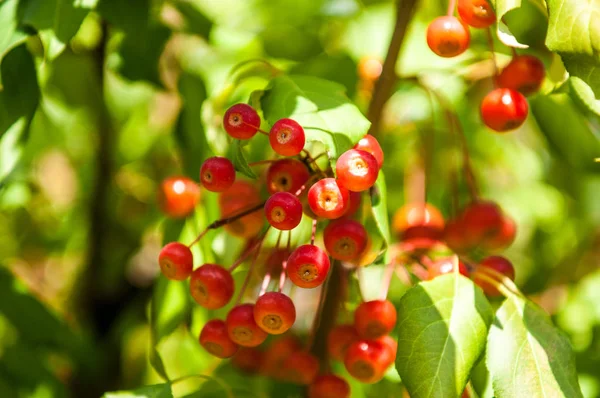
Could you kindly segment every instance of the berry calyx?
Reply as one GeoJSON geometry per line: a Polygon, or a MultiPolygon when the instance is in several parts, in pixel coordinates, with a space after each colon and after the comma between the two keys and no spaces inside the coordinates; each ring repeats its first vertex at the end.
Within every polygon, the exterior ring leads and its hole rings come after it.
{"type": "Polygon", "coordinates": [[[187,177],[176,176],[165,179],[161,184],[158,194],[158,204],[161,209],[168,217],[177,218],[182,218],[187,216],[193,212],[200,199],[200,189],[196,183],[187,177]]]}
{"type": "Polygon", "coordinates": [[[216,309],[221,308],[227,304],[232,298],[234,291],[234,282],[231,273],[221,266],[214,264],[205,264],[192,272],[190,280],[190,292],[195,301],[200,305],[208,309],[216,309]]]}
{"type": "Polygon", "coordinates": [[[229,159],[222,157],[213,157],[206,159],[201,167],[200,174],[200,180],[204,188],[213,192],[222,192],[230,188],[235,180],[235,169],[232,163],[229,159]]]}
{"type": "Polygon", "coordinates": [[[269,335],[257,325],[254,319],[254,305],[250,304],[241,304],[231,309],[226,318],[227,331],[230,339],[241,346],[248,347],[254,347],[259,345],[265,341],[268,336],[269,335]]]}
{"type": "Polygon", "coordinates": [[[336,360],[343,361],[348,348],[351,344],[360,339],[358,333],[353,325],[338,325],[333,328],[330,331],[327,338],[327,346],[330,357],[336,360]]]}
{"type": "Polygon", "coordinates": [[[288,259],[286,271],[288,277],[292,283],[302,288],[314,288],[321,285],[324,281],[329,271],[330,263],[328,256],[322,249],[314,245],[307,244],[298,247],[292,253],[288,259]]]}
{"type": "Polygon", "coordinates": [[[278,154],[284,156],[296,156],[301,152],[305,144],[305,134],[302,126],[292,119],[284,118],[274,123],[269,133],[269,139],[272,149],[278,154]]]}
{"type": "Polygon", "coordinates": [[[290,230],[296,227],[301,222],[303,210],[300,200],[294,195],[288,192],[277,192],[268,199],[265,204],[264,209],[267,220],[274,228],[281,230],[290,230]]]}
{"type": "Polygon", "coordinates": [[[286,380],[294,384],[305,385],[311,384],[317,376],[319,371],[319,360],[313,355],[304,351],[295,351],[288,356],[282,365],[286,380]]]}
{"type": "Polygon", "coordinates": [[[296,318],[296,309],[291,299],[283,293],[277,292],[267,292],[258,298],[254,306],[254,318],[256,323],[261,329],[270,334],[281,334],[289,330],[294,323],[296,318]]]}
{"type": "Polygon", "coordinates": [[[528,103],[524,96],[516,90],[505,88],[497,88],[486,95],[481,104],[480,111],[483,122],[491,129],[497,132],[506,132],[520,127],[526,120],[528,113],[528,103]]]}
{"type": "Polygon", "coordinates": [[[289,192],[293,194],[297,192],[306,182],[309,178],[310,174],[305,164],[298,160],[294,159],[281,159],[271,164],[267,172],[266,180],[268,193],[272,194],[279,192],[289,192]]]}
{"type": "MultiPolygon", "coordinates": [[[[478,266],[478,271],[483,273],[485,271],[479,271],[482,268],[489,268],[505,276],[514,281],[515,275],[515,271],[511,262],[507,259],[501,256],[490,256],[481,261],[481,262],[478,266]]],[[[501,292],[491,283],[478,277],[478,273],[476,272],[473,279],[476,284],[481,287],[485,294],[491,297],[500,296],[501,292]]],[[[493,275],[492,278],[496,279],[493,275]]]]}
{"type": "Polygon", "coordinates": [[[359,257],[365,248],[367,243],[367,234],[363,225],[353,220],[345,219],[339,219],[331,222],[325,229],[323,235],[324,242],[327,252],[334,258],[343,261],[351,261],[359,257]]]}
{"type": "Polygon", "coordinates": [[[161,250],[159,254],[158,260],[161,271],[165,277],[172,280],[181,281],[187,279],[193,271],[193,256],[189,247],[178,242],[171,242],[164,246],[161,250]]]}
{"type": "Polygon", "coordinates": [[[351,191],[359,192],[364,191],[372,187],[375,183],[378,177],[379,167],[376,158],[370,153],[364,150],[350,149],[342,154],[336,161],[337,183],[351,191]]]}
{"type": "Polygon", "coordinates": [[[539,90],[545,78],[545,70],[544,65],[537,57],[530,55],[521,55],[513,57],[511,61],[501,72],[497,78],[498,87],[506,88],[518,91],[525,96],[533,94],[539,90]]]}
{"type": "Polygon", "coordinates": [[[312,185],[308,192],[308,203],[312,211],[317,217],[321,217],[329,219],[333,219],[341,217],[349,209],[349,193],[348,189],[342,186],[333,178],[324,178],[312,185]]]}
{"type": "Polygon", "coordinates": [[[353,148],[358,150],[362,150],[371,153],[375,158],[377,162],[379,170],[382,167],[384,159],[384,154],[382,149],[379,143],[375,137],[369,134],[367,134],[361,139],[359,141],[353,148]]]}
{"type": "Polygon", "coordinates": [[[486,28],[492,25],[496,19],[496,15],[490,3],[486,0],[458,0],[457,10],[460,17],[465,23],[475,28],[486,28]]]}
{"type": "Polygon", "coordinates": [[[392,350],[385,344],[379,340],[359,340],[349,346],[344,361],[345,368],[351,376],[364,383],[375,383],[382,379],[386,370],[393,361],[392,350]]]}
{"type": "MultiPolygon", "coordinates": [[[[447,258],[433,263],[427,266],[428,276],[428,280],[431,280],[441,275],[452,273],[454,270],[454,265],[451,259],[447,258]]],[[[469,277],[469,271],[467,267],[463,262],[459,260],[458,265],[459,269],[459,273],[464,276],[469,277]]]]}
{"type": "Polygon", "coordinates": [[[429,25],[427,31],[427,44],[432,51],[439,56],[448,58],[462,54],[468,48],[470,41],[470,34],[468,28],[459,21],[456,17],[450,16],[440,16],[432,21],[429,25]]]}
{"type": "Polygon", "coordinates": [[[241,103],[231,106],[225,113],[223,120],[223,126],[225,130],[231,137],[243,140],[252,138],[257,132],[260,126],[260,117],[254,108],[246,104],[241,103]]]}
{"type": "Polygon", "coordinates": [[[354,316],[354,325],[356,330],[361,337],[367,339],[375,339],[385,335],[391,332],[396,324],[397,316],[396,310],[393,304],[387,300],[374,300],[361,303],[356,310],[354,316]]]}
{"type": "Polygon", "coordinates": [[[213,355],[220,358],[228,358],[234,355],[238,350],[238,345],[233,342],[228,336],[225,322],[219,319],[213,319],[206,323],[202,329],[199,338],[200,343],[204,348],[207,351],[213,355]]]}
{"type": "Polygon", "coordinates": [[[342,378],[332,374],[318,376],[309,387],[308,394],[308,398],[349,398],[351,393],[349,384],[342,378]]]}
{"type": "Polygon", "coordinates": [[[426,238],[438,240],[442,237],[445,223],[441,212],[434,206],[428,203],[415,202],[407,204],[402,207],[395,213],[393,218],[392,227],[395,233],[404,240],[409,239],[426,238]]]}

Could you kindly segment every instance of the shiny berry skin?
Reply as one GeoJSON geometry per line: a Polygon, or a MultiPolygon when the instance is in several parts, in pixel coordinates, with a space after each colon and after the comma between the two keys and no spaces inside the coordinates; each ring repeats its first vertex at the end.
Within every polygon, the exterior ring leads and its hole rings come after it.
{"type": "Polygon", "coordinates": [[[528,113],[528,105],[527,101],[523,95],[517,91],[505,88],[496,88],[485,96],[481,104],[480,111],[483,122],[491,129],[497,132],[506,132],[520,127],[526,120],[528,113]]]}
{"type": "Polygon", "coordinates": [[[223,120],[223,126],[226,132],[233,138],[244,140],[252,138],[257,132],[261,123],[260,118],[256,110],[249,105],[241,103],[231,106],[225,113],[223,120]]]}
{"type": "Polygon", "coordinates": [[[286,192],[277,192],[268,199],[265,204],[264,209],[267,220],[270,224],[270,225],[279,230],[291,230],[297,226],[301,221],[303,212],[300,200],[293,194],[286,192]]]}
{"type": "Polygon", "coordinates": [[[398,343],[397,342],[394,338],[389,335],[386,335],[374,340],[379,342],[384,345],[389,354],[388,365],[388,367],[393,363],[396,358],[397,350],[398,343]]]}
{"type": "Polygon", "coordinates": [[[254,304],[241,304],[231,309],[226,318],[227,331],[230,339],[238,345],[246,347],[254,347],[263,343],[269,335],[257,325],[254,319],[254,304]]]}
{"type": "Polygon", "coordinates": [[[238,351],[235,354],[231,359],[231,362],[233,366],[247,373],[258,373],[262,366],[264,359],[264,353],[255,347],[239,347],[238,351]]]}
{"type": "Polygon", "coordinates": [[[349,398],[351,393],[349,384],[342,378],[332,374],[318,376],[309,387],[308,394],[308,398],[349,398]]]}
{"type": "Polygon", "coordinates": [[[387,369],[393,361],[392,350],[385,344],[379,340],[358,340],[349,346],[344,361],[345,368],[351,376],[364,383],[375,383],[382,379],[387,369]]]}
{"type": "Polygon", "coordinates": [[[330,262],[326,253],[316,245],[307,244],[298,247],[292,253],[288,259],[286,270],[288,278],[297,286],[303,288],[314,288],[321,285],[324,281],[329,271],[330,266],[330,262]]]}
{"type": "Polygon", "coordinates": [[[298,160],[294,159],[281,159],[271,164],[267,172],[266,180],[268,193],[272,194],[276,192],[288,192],[294,194],[306,183],[310,176],[309,171],[305,164],[298,160]]]}
{"type": "Polygon", "coordinates": [[[396,310],[393,304],[387,300],[375,300],[361,303],[357,308],[354,314],[354,326],[360,337],[366,339],[375,339],[385,335],[391,332],[395,326],[397,318],[396,310]]]}
{"type": "Polygon", "coordinates": [[[537,57],[530,55],[520,55],[514,57],[511,61],[501,72],[497,78],[498,87],[506,88],[518,91],[525,96],[533,94],[539,90],[545,78],[545,70],[544,65],[537,57]]]}
{"type": "Polygon", "coordinates": [[[375,158],[377,162],[379,168],[381,169],[384,161],[384,154],[382,149],[379,143],[376,138],[369,134],[367,134],[361,139],[359,141],[353,148],[358,150],[362,150],[371,153],[375,158]]]}
{"type": "Polygon", "coordinates": [[[301,152],[305,144],[305,136],[304,129],[295,121],[291,119],[283,118],[274,123],[269,133],[269,139],[272,149],[278,154],[284,156],[296,156],[301,152]]]}
{"type": "Polygon", "coordinates": [[[201,167],[200,174],[200,180],[204,188],[213,192],[221,192],[225,191],[231,187],[235,180],[235,169],[232,163],[229,159],[222,157],[212,157],[205,160],[201,167]]]}
{"type": "Polygon", "coordinates": [[[164,246],[161,250],[159,254],[158,260],[161,271],[165,277],[172,280],[181,281],[187,279],[193,271],[193,256],[189,247],[178,242],[171,242],[164,246]]]}
{"type": "Polygon", "coordinates": [[[233,342],[228,336],[225,322],[219,319],[213,319],[206,323],[202,329],[199,338],[200,343],[204,348],[207,351],[213,355],[220,358],[228,358],[234,355],[238,350],[238,345],[233,342]]]}
{"type": "Polygon", "coordinates": [[[159,206],[165,215],[172,218],[182,218],[187,216],[193,212],[200,199],[200,189],[196,183],[187,177],[170,177],[162,181],[158,194],[158,200],[159,206]]]}
{"type": "Polygon", "coordinates": [[[432,21],[429,25],[427,31],[427,44],[432,51],[439,56],[449,58],[462,54],[468,48],[470,41],[470,34],[468,28],[459,21],[456,17],[450,16],[440,16],[432,21]]]}
{"type": "Polygon", "coordinates": [[[312,383],[318,375],[319,369],[319,361],[314,355],[304,351],[295,351],[288,356],[282,365],[286,380],[292,383],[302,385],[308,385],[312,383]]]}
{"type": "Polygon", "coordinates": [[[317,217],[321,217],[329,219],[333,219],[338,218],[345,214],[349,207],[350,201],[349,193],[348,189],[342,186],[333,178],[324,178],[312,185],[308,192],[308,203],[312,211],[317,217]]]}
{"type": "Polygon", "coordinates": [[[261,368],[261,373],[280,380],[285,378],[285,373],[283,368],[283,364],[288,357],[293,353],[301,350],[302,346],[299,340],[292,335],[286,334],[277,339],[268,346],[264,354],[262,367],[261,368]]]}
{"type": "Polygon", "coordinates": [[[364,150],[350,149],[342,154],[336,161],[336,166],[337,180],[338,184],[346,188],[351,191],[360,192],[364,191],[372,187],[375,183],[378,177],[379,167],[376,158],[370,153],[364,150]]]}
{"type": "Polygon", "coordinates": [[[457,8],[460,18],[467,24],[475,28],[486,28],[492,25],[496,20],[496,15],[491,5],[488,0],[458,0],[457,8]]]}
{"type": "MultiPolygon", "coordinates": [[[[489,268],[505,276],[514,281],[515,275],[515,271],[511,262],[507,259],[501,256],[490,256],[481,261],[481,262],[478,266],[478,272],[484,273],[484,271],[479,271],[483,268],[489,268]]],[[[478,277],[476,272],[473,279],[476,284],[481,287],[485,294],[491,297],[499,296],[502,294],[491,283],[478,277]]],[[[485,274],[495,279],[495,277],[488,274],[485,274]]]]}
{"type": "Polygon", "coordinates": [[[501,227],[499,229],[496,233],[484,240],[481,244],[481,248],[487,251],[493,252],[502,250],[510,246],[513,242],[516,236],[516,225],[514,220],[505,214],[502,219],[501,227]]]}
{"type": "Polygon", "coordinates": [[[281,334],[289,330],[294,323],[296,318],[296,309],[291,299],[283,293],[277,292],[267,292],[258,298],[254,307],[254,318],[256,323],[261,329],[270,334],[281,334]]]}
{"type": "Polygon", "coordinates": [[[351,261],[358,258],[365,248],[367,244],[367,233],[363,225],[353,220],[345,219],[331,221],[324,231],[323,236],[325,246],[330,256],[338,260],[345,261],[351,261]]]}
{"type": "Polygon", "coordinates": [[[197,303],[203,307],[209,309],[216,309],[221,308],[227,304],[232,298],[234,291],[234,281],[230,272],[221,266],[213,264],[205,264],[192,272],[190,280],[190,291],[192,296],[197,303]]]}
{"type": "Polygon", "coordinates": [[[343,361],[348,348],[351,344],[360,339],[358,333],[353,325],[338,325],[333,328],[330,331],[327,338],[327,346],[330,357],[336,360],[343,361]]]}
{"type": "Polygon", "coordinates": [[[462,221],[467,241],[474,246],[479,246],[485,241],[490,238],[494,238],[502,228],[504,216],[500,207],[495,203],[491,201],[475,201],[468,205],[464,210],[462,216],[462,221]]]}
{"type": "Polygon", "coordinates": [[[461,216],[457,217],[457,218],[449,220],[446,225],[444,231],[444,240],[448,246],[455,252],[461,254],[465,254],[470,250],[474,248],[474,243],[466,235],[466,228],[461,216]]]}
{"type": "MultiPolygon", "coordinates": [[[[447,258],[435,262],[427,266],[428,274],[428,280],[434,279],[435,277],[446,274],[453,273],[454,269],[453,261],[449,258],[447,258]]],[[[459,265],[459,273],[466,277],[469,277],[469,270],[463,262],[459,260],[458,267],[459,265]]]]}
{"type": "Polygon", "coordinates": [[[403,239],[427,238],[435,240],[441,239],[445,224],[444,218],[439,210],[434,206],[428,203],[415,202],[404,205],[394,214],[392,225],[394,232],[403,239]]]}

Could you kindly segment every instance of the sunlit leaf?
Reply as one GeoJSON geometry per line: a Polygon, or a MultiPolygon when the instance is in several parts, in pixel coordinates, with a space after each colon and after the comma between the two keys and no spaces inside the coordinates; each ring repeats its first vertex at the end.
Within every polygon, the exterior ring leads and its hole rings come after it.
{"type": "Polygon", "coordinates": [[[108,392],[103,395],[103,398],[173,398],[173,395],[170,382],[163,384],[159,384],[142,387],[134,390],[128,391],[124,391],[108,392]]]}
{"type": "MultiPolygon", "coordinates": [[[[18,27],[19,23],[17,12],[18,6],[18,0],[6,0],[0,3],[0,66],[3,59],[12,49],[25,41],[28,34],[18,27]]],[[[0,84],[3,82],[2,75],[0,72],[0,84]]]]}

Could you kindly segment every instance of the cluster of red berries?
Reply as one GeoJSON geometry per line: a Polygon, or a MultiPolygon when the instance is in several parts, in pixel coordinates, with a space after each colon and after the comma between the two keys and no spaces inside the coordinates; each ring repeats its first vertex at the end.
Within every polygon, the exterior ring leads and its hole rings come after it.
{"type": "MultiPolygon", "coordinates": [[[[525,97],[538,91],[545,77],[544,65],[539,59],[531,55],[515,55],[512,60],[499,74],[495,80],[496,88],[487,94],[482,101],[480,108],[481,117],[485,125],[497,132],[506,132],[517,128],[523,124],[528,114],[528,104],[525,97]]],[[[427,43],[431,50],[438,55],[444,57],[453,57],[461,54],[468,48],[470,41],[469,27],[487,29],[496,21],[496,16],[491,5],[488,0],[458,0],[457,8],[460,19],[452,15],[454,11],[451,5],[448,15],[439,17],[430,23],[427,30],[427,43]]]]}

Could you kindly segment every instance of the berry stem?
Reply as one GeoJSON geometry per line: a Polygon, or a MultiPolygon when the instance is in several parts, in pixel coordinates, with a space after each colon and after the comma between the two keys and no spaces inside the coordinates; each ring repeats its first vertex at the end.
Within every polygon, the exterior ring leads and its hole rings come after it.
{"type": "Polygon", "coordinates": [[[477,274],[479,277],[484,275],[490,278],[492,278],[499,283],[507,287],[507,288],[512,294],[517,295],[523,297],[523,295],[514,282],[509,278],[503,274],[493,269],[486,267],[479,267],[474,274],[477,274]]]}
{"type": "Polygon", "coordinates": [[[310,243],[312,245],[316,244],[315,243],[316,234],[317,226],[317,220],[316,218],[312,220],[312,227],[310,243]]]}
{"type": "Polygon", "coordinates": [[[258,247],[254,253],[253,257],[242,286],[236,299],[234,307],[240,303],[246,289],[248,285],[254,270],[255,265],[263,243],[267,232],[270,228],[269,226],[263,235],[264,236],[260,239],[258,247]]]}
{"type": "Polygon", "coordinates": [[[491,57],[493,64],[494,72],[493,83],[495,88],[497,88],[497,78],[499,74],[496,57],[494,49],[494,42],[492,34],[491,27],[486,30],[488,43],[491,53],[491,57]]]}
{"type": "Polygon", "coordinates": [[[258,248],[261,242],[264,238],[264,236],[263,236],[249,248],[244,252],[240,255],[240,256],[228,269],[229,273],[233,271],[246,260],[253,251],[258,248]]]}
{"type": "Polygon", "coordinates": [[[476,277],[489,283],[507,298],[509,298],[515,295],[515,292],[508,288],[501,282],[495,278],[490,276],[485,273],[480,271],[476,271],[473,275],[474,279],[476,277]]]}
{"type": "Polygon", "coordinates": [[[396,265],[395,261],[391,261],[390,263],[386,265],[382,279],[382,287],[381,300],[386,300],[393,277],[394,271],[396,267],[396,265]]]}
{"type": "Polygon", "coordinates": [[[244,122],[242,122],[244,125],[257,129],[257,131],[263,134],[268,136],[269,134],[269,133],[263,130],[258,127],[248,123],[244,122]]]}
{"type": "Polygon", "coordinates": [[[415,263],[411,265],[411,270],[414,275],[419,279],[422,280],[426,280],[428,276],[428,272],[426,268],[422,265],[418,263],[415,263]]]}
{"type": "Polygon", "coordinates": [[[452,16],[456,7],[456,0],[449,0],[448,5],[447,15],[450,16],[452,16]]]}
{"type": "Polygon", "coordinates": [[[395,268],[395,273],[398,278],[406,285],[408,286],[412,286],[412,279],[410,273],[404,264],[401,266],[395,268]]]}
{"type": "Polygon", "coordinates": [[[269,160],[265,160],[253,162],[248,163],[248,166],[252,167],[255,166],[267,164],[271,164],[278,161],[277,159],[267,159],[269,160]]]}
{"type": "Polygon", "coordinates": [[[269,269],[269,272],[266,273],[264,277],[258,297],[259,297],[265,294],[269,284],[271,280],[271,273],[269,269]]]}
{"type": "MultiPolygon", "coordinates": [[[[286,279],[287,257],[282,261],[282,270],[280,275],[279,286],[279,292],[282,292],[285,282],[286,279]]],[[[286,253],[290,253],[292,231],[288,231],[288,238],[286,248],[286,253]]]]}

